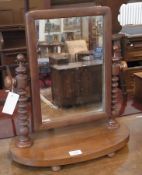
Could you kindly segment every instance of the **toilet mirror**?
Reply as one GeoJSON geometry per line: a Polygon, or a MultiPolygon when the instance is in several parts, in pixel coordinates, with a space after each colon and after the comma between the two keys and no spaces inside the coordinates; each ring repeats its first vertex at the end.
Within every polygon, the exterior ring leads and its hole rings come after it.
{"type": "Polygon", "coordinates": [[[63,9],[39,10],[29,12],[26,16],[26,22],[27,40],[30,66],[31,86],[32,112],[33,124],[34,130],[43,129],[47,129],[59,127],[100,119],[100,118],[110,116],[111,112],[111,18],[110,9],[107,7],[94,6],[92,7],[83,7],[63,9]]]}

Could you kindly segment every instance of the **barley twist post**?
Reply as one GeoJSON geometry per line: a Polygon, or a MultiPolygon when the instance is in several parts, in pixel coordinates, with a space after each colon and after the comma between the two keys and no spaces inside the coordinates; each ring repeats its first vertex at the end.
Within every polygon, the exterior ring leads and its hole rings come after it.
{"type": "Polygon", "coordinates": [[[32,142],[29,136],[29,119],[27,107],[27,100],[28,100],[26,88],[27,86],[27,82],[26,67],[24,65],[25,60],[23,55],[21,54],[20,53],[17,57],[17,58],[19,65],[16,69],[16,80],[17,94],[19,94],[18,109],[18,113],[17,118],[18,122],[19,134],[18,139],[16,145],[21,148],[30,147],[32,144],[32,142]]]}

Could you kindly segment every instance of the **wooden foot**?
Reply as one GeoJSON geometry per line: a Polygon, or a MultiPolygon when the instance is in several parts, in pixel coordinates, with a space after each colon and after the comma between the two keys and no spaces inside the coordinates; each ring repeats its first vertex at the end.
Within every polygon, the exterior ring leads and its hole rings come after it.
{"type": "Polygon", "coordinates": [[[60,171],[61,170],[61,166],[52,166],[51,169],[52,167],[52,171],[57,172],[55,171],[60,171]]]}
{"type": "Polygon", "coordinates": [[[18,140],[16,144],[17,147],[20,148],[26,148],[31,147],[33,143],[31,139],[30,138],[26,141],[22,141],[24,142],[18,140]]]}
{"type": "Polygon", "coordinates": [[[115,156],[115,152],[111,152],[113,153],[109,153],[108,156],[109,158],[113,158],[111,157],[115,156]]]}

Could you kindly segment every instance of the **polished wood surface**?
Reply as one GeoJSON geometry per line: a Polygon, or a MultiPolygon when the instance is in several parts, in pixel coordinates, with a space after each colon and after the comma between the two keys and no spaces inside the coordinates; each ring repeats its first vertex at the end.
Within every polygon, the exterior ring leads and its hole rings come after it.
{"type": "MultiPolygon", "coordinates": [[[[32,146],[30,141],[29,143],[28,117],[25,108],[26,95],[25,92],[25,70],[21,62],[18,69],[19,77],[18,85],[17,89],[20,95],[20,102],[18,106],[18,111],[19,113],[18,118],[20,122],[19,125],[20,134],[16,142],[13,142],[10,148],[10,151],[12,159],[22,164],[30,166],[51,166],[53,171],[56,171],[60,169],[60,165],[63,165],[80,162],[100,157],[106,155],[113,156],[114,152],[125,146],[128,141],[129,135],[129,131],[123,125],[119,125],[115,119],[118,113],[115,109],[116,107],[116,93],[118,85],[118,76],[120,67],[118,63],[119,59],[114,53],[113,64],[111,64],[111,12],[109,7],[94,6],[93,7],[83,8],[85,7],[76,8],[77,13],[76,14],[77,17],[88,16],[94,16],[103,15],[103,34],[104,40],[103,47],[104,51],[103,58],[103,67],[105,67],[103,73],[103,88],[106,92],[101,93],[105,99],[103,103],[103,110],[99,111],[95,111],[93,115],[81,114],[80,116],[74,115],[71,120],[62,118],[60,122],[57,122],[61,129],[55,129],[57,125],[53,126],[54,130],[52,135],[52,131],[48,136],[48,142],[47,139],[47,135],[50,131],[39,132],[40,136],[31,139],[35,142],[32,146]],[[80,152],[79,156],[72,156],[66,153],[77,150],[80,152]],[[99,118],[101,121],[93,122],[95,118],[99,118]],[[100,117],[104,117],[109,118],[102,121],[100,117]],[[27,147],[24,149],[19,149],[22,147],[27,147]],[[112,65],[112,69],[110,69],[110,65],[112,65]],[[90,121],[88,125],[86,121],[90,121]],[[78,143],[78,147],[76,147],[76,143],[78,143]]],[[[41,129],[46,129],[51,126],[51,121],[47,122],[48,126],[42,122],[40,95],[40,89],[38,83],[38,65],[36,60],[37,56],[36,50],[37,46],[35,24],[35,20],[41,19],[60,18],[70,18],[75,11],[74,7],[66,9],[60,9],[32,11],[26,14],[26,18],[27,40],[30,66],[32,106],[34,129],[38,130],[41,129]]],[[[67,69],[67,67],[73,64],[73,68],[80,69],[80,63],[82,67],[82,61],[77,63],[71,63],[67,65],[53,65],[53,68],[60,69],[67,69]]],[[[87,97],[83,103],[92,98],[92,94],[86,94],[86,88],[83,85],[84,93],[87,97]]],[[[86,71],[83,69],[90,65],[93,66],[97,63],[91,64],[84,62],[82,73],[86,71]]],[[[82,82],[88,84],[96,81],[89,79],[90,81],[83,79],[84,80],[79,81],[81,85],[82,82]]],[[[91,77],[91,75],[82,74],[81,77],[91,77]]],[[[72,89],[71,85],[65,89],[72,89]]],[[[90,86],[97,87],[94,83],[90,86]]],[[[98,86],[98,90],[101,86],[100,82],[98,86]]],[[[87,90],[88,91],[92,92],[92,89],[87,90]]],[[[65,86],[67,84],[66,80],[64,85],[65,86]]],[[[100,91],[96,91],[99,95],[100,91]]],[[[60,94],[54,94],[57,96],[60,94]]],[[[74,82],[71,82],[72,85],[74,82]]],[[[70,102],[72,99],[69,99],[70,102]]]]}
{"type": "Polygon", "coordinates": [[[24,65],[25,60],[24,56],[21,54],[20,53],[17,57],[17,61],[19,65],[16,69],[16,75],[15,79],[16,89],[17,87],[16,92],[19,96],[17,108],[17,116],[16,116],[18,121],[18,125],[19,135],[17,145],[17,147],[22,148],[28,147],[32,145],[32,142],[29,136],[30,128],[29,122],[29,118],[30,112],[28,110],[28,100],[27,87],[28,81],[27,70],[25,64],[24,65]]]}
{"type": "MultiPolygon", "coordinates": [[[[142,36],[141,36],[129,35],[131,36],[127,36],[123,37],[122,42],[122,50],[123,60],[125,61],[127,65],[127,69],[125,70],[123,75],[124,77],[126,88],[127,94],[133,96],[134,96],[134,73],[136,73],[141,72],[142,68],[142,36]]],[[[126,34],[131,28],[128,27],[126,34]]]]}
{"type": "Polygon", "coordinates": [[[119,118],[119,122],[126,125],[129,129],[130,133],[130,138],[128,143],[124,148],[117,152],[115,156],[111,158],[109,158],[106,156],[103,157],[98,159],[87,161],[80,163],[69,165],[67,165],[60,171],[58,173],[52,172],[50,168],[29,167],[22,165],[16,163],[9,159],[9,145],[11,141],[11,139],[1,139],[0,144],[0,174],[5,174],[9,175],[18,174],[23,175],[28,174],[26,175],[41,174],[47,174],[52,175],[56,174],[61,175],[81,175],[79,174],[88,175],[92,174],[91,175],[95,174],[102,175],[115,175],[113,174],[120,175],[141,175],[142,169],[141,163],[142,161],[142,139],[141,135],[142,131],[142,114],[138,114],[140,115],[136,115],[119,118]]]}
{"type": "Polygon", "coordinates": [[[103,119],[101,121],[77,125],[70,127],[66,127],[49,131],[39,132],[32,135],[34,141],[34,145],[30,148],[22,149],[17,148],[15,144],[15,138],[10,146],[10,152],[13,160],[14,160],[25,165],[32,166],[46,167],[50,166],[54,167],[56,166],[70,164],[84,161],[100,157],[106,155],[110,156],[111,154],[125,146],[128,141],[129,137],[129,132],[126,126],[120,123],[120,127],[115,129],[109,129],[107,126],[107,121],[103,119]],[[80,150],[82,154],[71,156],[70,151],[80,150]]]}
{"type": "Polygon", "coordinates": [[[123,45],[122,45],[123,47],[122,48],[124,60],[128,62],[131,61],[139,61],[141,60],[142,52],[142,36],[138,34],[140,36],[134,35],[136,34],[132,34],[128,36],[127,35],[127,31],[129,34],[129,30],[132,31],[130,30],[134,30],[135,33],[135,29],[134,29],[130,27],[130,28],[127,29],[125,37],[123,37],[123,45]]]}
{"type": "Polygon", "coordinates": [[[125,70],[124,73],[124,78],[126,86],[126,89],[127,95],[132,96],[134,96],[134,73],[138,73],[142,71],[142,66],[140,65],[141,66],[131,67],[127,67],[129,68],[125,70]]]}
{"type": "Polygon", "coordinates": [[[47,9],[48,8],[50,7],[50,0],[49,0],[44,4],[43,0],[20,0],[22,1],[16,0],[3,0],[1,1],[0,2],[0,25],[11,25],[20,24],[24,24],[24,13],[27,11],[35,9],[41,9],[45,8],[45,4],[47,9]]]}
{"type": "MultiPolygon", "coordinates": [[[[103,93],[105,101],[104,106],[102,111],[95,112],[93,117],[91,118],[87,115],[85,113],[80,121],[75,118],[78,116],[74,116],[74,124],[77,125],[70,126],[71,124],[70,120],[62,121],[62,128],[58,129],[54,126],[53,134],[48,134],[48,142],[47,139],[47,130],[44,138],[44,133],[39,132],[39,138],[32,138],[35,142],[33,146],[29,136],[28,117],[26,107],[26,82],[25,68],[22,64],[22,62],[20,59],[20,64],[17,70],[19,77],[17,75],[17,84],[18,82],[17,90],[20,96],[18,108],[19,130],[20,134],[15,144],[14,141],[10,148],[10,151],[12,159],[22,164],[30,166],[51,166],[53,171],[59,170],[61,165],[76,163],[100,157],[106,155],[110,156],[110,157],[114,155],[114,152],[125,146],[128,141],[129,135],[129,131],[121,124],[119,125],[115,119],[117,115],[117,111],[115,110],[116,104],[116,92],[118,85],[117,81],[118,81],[119,70],[120,68],[118,62],[119,60],[115,55],[113,59],[113,64],[111,64],[111,13],[110,8],[103,6],[92,6],[94,7],[83,8],[85,7],[76,8],[76,17],[85,16],[92,16],[103,15],[103,33],[104,41],[103,45],[105,50],[103,55],[104,61],[104,67],[105,67],[103,75],[103,89],[105,89],[105,93],[103,93]],[[87,124],[87,120],[93,121],[96,116],[97,118],[100,114],[104,117],[108,116],[108,120],[95,122],[91,122],[87,124]],[[66,155],[66,153],[75,150],[80,150],[82,153],[78,156],[74,156],[66,155]],[[77,143],[78,143],[79,148],[76,147],[77,143]],[[112,69],[110,69],[110,65],[112,65],[112,69]],[[79,124],[83,122],[85,124],[79,124]],[[21,149],[24,147],[26,149],[21,149]]],[[[37,123],[36,117],[41,120],[40,95],[40,91],[38,84],[38,70],[37,61],[35,61],[37,57],[36,53],[37,45],[36,37],[35,20],[41,19],[60,18],[66,18],[71,17],[75,11],[74,7],[69,9],[44,10],[32,11],[26,14],[26,28],[27,40],[29,56],[30,67],[31,85],[32,107],[33,121],[36,126],[43,126],[42,122],[37,123]]]]}
{"type": "Polygon", "coordinates": [[[142,92],[141,94],[142,82],[142,72],[136,72],[138,73],[134,73],[134,98],[140,102],[142,102],[142,94],[141,96],[142,92]]]}

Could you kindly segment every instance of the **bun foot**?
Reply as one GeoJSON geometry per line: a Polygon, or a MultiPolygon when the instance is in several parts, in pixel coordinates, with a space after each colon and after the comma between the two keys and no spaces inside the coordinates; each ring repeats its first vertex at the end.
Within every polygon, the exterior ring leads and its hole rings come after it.
{"type": "Polygon", "coordinates": [[[113,153],[109,153],[108,156],[110,158],[112,158],[115,154],[115,152],[111,152],[113,153]]]}
{"type": "Polygon", "coordinates": [[[52,166],[51,168],[53,169],[51,170],[55,172],[61,170],[61,166],[52,166]]]}

